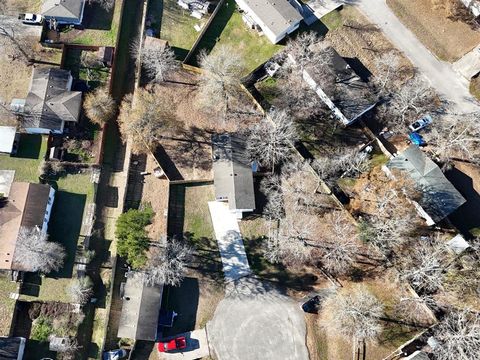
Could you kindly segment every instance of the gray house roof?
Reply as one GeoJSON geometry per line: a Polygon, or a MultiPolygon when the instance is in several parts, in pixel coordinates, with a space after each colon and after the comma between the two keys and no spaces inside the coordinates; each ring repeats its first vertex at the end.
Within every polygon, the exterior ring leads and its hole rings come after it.
{"type": "Polygon", "coordinates": [[[390,161],[386,166],[390,169],[398,169],[407,173],[415,183],[418,190],[422,192],[422,199],[418,202],[435,223],[440,221],[466,202],[464,198],[448,180],[444,175],[439,167],[429,158],[424,153],[418,146],[412,144],[404,151],[390,161]]]}
{"type": "Polygon", "coordinates": [[[371,86],[362,80],[350,66],[337,52],[332,46],[317,45],[315,51],[323,53],[324,62],[312,64],[306,67],[305,70],[308,74],[346,118],[350,122],[354,120],[377,103],[377,98],[371,86]]]}
{"type": "Polygon", "coordinates": [[[83,13],[85,2],[85,0],[45,0],[42,7],[42,15],[48,19],[51,18],[55,18],[61,21],[65,21],[77,24],[81,23],[83,17],[83,13]]]}
{"type": "Polygon", "coordinates": [[[243,209],[255,209],[255,202],[252,170],[250,161],[246,153],[245,143],[245,139],[238,135],[228,134],[212,135],[214,181],[216,199],[221,201],[228,200],[230,210],[243,209]]]}
{"type": "Polygon", "coordinates": [[[159,313],[161,307],[163,286],[148,286],[144,285],[142,279],[137,276],[132,276],[127,279],[124,290],[122,310],[118,332],[118,337],[123,338],[128,338],[137,340],[156,341],[159,313]]]}
{"type": "Polygon", "coordinates": [[[69,71],[56,68],[34,68],[32,78],[30,90],[26,98],[24,124],[24,128],[40,128],[54,130],[61,130],[63,121],[77,122],[80,116],[82,101],[82,92],[70,91],[72,79],[69,71]]]}
{"type": "Polygon", "coordinates": [[[303,18],[295,8],[286,0],[243,0],[245,4],[249,7],[272,32],[277,36],[281,34],[294,23],[296,23],[303,19],[303,18]]]}
{"type": "Polygon", "coordinates": [[[25,347],[26,339],[21,337],[0,337],[0,359],[5,360],[19,360],[23,359],[24,351],[25,347]]]}

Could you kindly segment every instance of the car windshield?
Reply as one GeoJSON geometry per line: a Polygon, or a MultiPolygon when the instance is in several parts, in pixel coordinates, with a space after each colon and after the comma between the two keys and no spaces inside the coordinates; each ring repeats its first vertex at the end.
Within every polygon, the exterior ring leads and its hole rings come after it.
{"type": "Polygon", "coordinates": [[[417,127],[421,126],[421,123],[419,121],[415,121],[417,122],[413,123],[413,127],[417,127]]]}

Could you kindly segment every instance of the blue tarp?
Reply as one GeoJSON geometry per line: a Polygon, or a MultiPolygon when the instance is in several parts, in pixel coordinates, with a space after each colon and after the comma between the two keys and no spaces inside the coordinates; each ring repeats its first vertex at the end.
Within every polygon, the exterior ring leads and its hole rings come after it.
{"type": "Polygon", "coordinates": [[[416,146],[421,146],[426,145],[426,143],[422,136],[415,132],[413,132],[409,134],[409,137],[413,144],[418,145],[416,146]]]}

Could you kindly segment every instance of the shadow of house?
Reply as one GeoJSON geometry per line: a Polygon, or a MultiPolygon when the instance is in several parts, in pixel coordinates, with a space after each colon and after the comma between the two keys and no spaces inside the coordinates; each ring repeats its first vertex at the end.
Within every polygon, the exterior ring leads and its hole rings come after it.
{"type": "Polygon", "coordinates": [[[49,230],[51,240],[61,243],[64,247],[67,255],[63,267],[60,271],[50,273],[47,277],[58,278],[68,278],[72,277],[75,258],[77,250],[77,245],[79,237],[83,218],[83,214],[86,203],[86,195],[73,193],[62,191],[58,191],[52,212],[52,218],[49,230]]]}
{"type": "Polygon", "coordinates": [[[469,233],[472,229],[480,227],[480,194],[476,191],[471,177],[456,168],[454,168],[445,173],[445,175],[459,191],[466,200],[466,203],[465,203],[449,216],[449,219],[456,228],[460,229],[461,233],[469,237],[469,236],[473,235],[469,233]]]}
{"type": "MultiPolygon", "coordinates": [[[[99,4],[99,2],[93,2],[90,4],[88,0],[84,10],[84,15],[82,24],[84,28],[88,29],[103,30],[110,30],[112,26],[112,20],[113,20],[115,4],[109,9],[106,9],[99,4]]],[[[122,0],[116,0],[117,2],[122,0]]],[[[114,1],[111,2],[114,3],[114,1]]]]}
{"type": "Polygon", "coordinates": [[[22,158],[35,159],[39,159],[42,142],[42,135],[26,134],[20,134],[19,148],[15,157],[22,158]]]}
{"type": "Polygon", "coordinates": [[[166,337],[185,332],[192,331],[195,329],[199,298],[199,286],[198,279],[187,277],[182,282],[181,286],[177,287],[173,287],[169,286],[164,289],[165,290],[162,305],[162,310],[171,311],[175,311],[178,315],[174,322],[173,327],[162,329],[162,337],[166,337]]]}
{"type": "Polygon", "coordinates": [[[153,153],[154,156],[170,181],[183,180],[183,177],[173,161],[162,146],[158,145],[156,150],[153,153]]]}

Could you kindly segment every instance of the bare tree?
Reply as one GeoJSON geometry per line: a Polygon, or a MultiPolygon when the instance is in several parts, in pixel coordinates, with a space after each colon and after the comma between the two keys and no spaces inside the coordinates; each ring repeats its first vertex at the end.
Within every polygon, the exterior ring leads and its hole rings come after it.
{"type": "Polygon", "coordinates": [[[460,359],[465,360],[476,359],[480,353],[480,314],[467,308],[462,310],[454,310],[448,313],[440,323],[434,329],[434,337],[439,342],[439,346],[437,346],[433,349],[433,353],[436,360],[443,360],[460,359]]]}
{"type": "Polygon", "coordinates": [[[400,67],[400,60],[399,56],[392,51],[391,51],[375,59],[375,65],[377,69],[377,73],[375,74],[374,81],[381,93],[388,93],[395,87],[394,83],[397,79],[398,74],[398,70],[400,67]]]}
{"type": "Polygon", "coordinates": [[[40,230],[42,229],[35,227],[31,228],[23,227],[19,230],[13,262],[16,267],[22,270],[34,272],[49,273],[52,271],[57,271],[62,267],[66,255],[63,246],[55,242],[48,241],[48,235],[40,230]]]}
{"type": "Polygon", "coordinates": [[[174,51],[167,45],[163,45],[157,42],[145,42],[141,52],[141,62],[146,74],[156,82],[164,82],[168,77],[168,75],[175,71],[178,67],[178,63],[174,51]]]}
{"type": "Polygon", "coordinates": [[[153,246],[146,265],[142,270],[138,272],[144,283],[149,286],[167,284],[165,285],[178,286],[185,276],[187,263],[191,255],[191,249],[185,243],[172,239],[167,241],[164,246],[153,246]]]}
{"type": "Polygon", "coordinates": [[[4,53],[8,56],[14,61],[16,60],[20,60],[27,64],[30,64],[34,62],[32,50],[32,46],[26,40],[25,36],[21,36],[16,30],[17,30],[14,24],[9,22],[7,18],[0,20],[0,47],[2,47],[4,53]]]}
{"type": "Polygon", "coordinates": [[[223,45],[215,48],[215,52],[208,54],[203,49],[198,57],[198,61],[203,71],[199,84],[199,100],[202,106],[210,111],[219,113],[223,124],[225,124],[232,109],[232,105],[241,89],[241,79],[244,69],[243,60],[237,51],[231,47],[223,45]]]}
{"type": "Polygon", "coordinates": [[[89,0],[89,4],[94,3],[98,4],[100,7],[107,11],[110,11],[113,7],[115,3],[115,0],[89,0]]]}
{"type": "Polygon", "coordinates": [[[325,63],[325,57],[318,51],[318,46],[323,39],[317,33],[313,31],[303,32],[298,35],[292,40],[288,41],[286,51],[294,60],[295,64],[299,69],[303,69],[310,65],[320,65],[325,63]]]}
{"type": "Polygon", "coordinates": [[[93,92],[87,93],[83,104],[86,114],[90,120],[97,124],[102,125],[109,121],[113,116],[115,112],[116,108],[116,104],[114,100],[105,88],[99,88],[93,92]]]}
{"type": "Polygon", "coordinates": [[[73,303],[84,305],[89,301],[93,294],[93,283],[89,276],[84,276],[86,277],[81,277],[77,279],[73,280],[68,289],[69,294],[73,303]]]}
{"type": "Polygon", "coordinates": [[[435,239],[423,237],[410,247],[409,255],[403,258],[398,263],[400,278],[406,280],[418,291],[424,293],[432,293],[442,288],[446,268],[445,264],[446,260],[446,251],[445,246],[435,239]]]}
{"type": "Polygon", "coordinates": [[[384,314],[383,306],[376,297],[363,287],[356,287],[352,292],[343,291],[328,299],[325,308],[329,310],[330,317],[329,326],[333,331],[341,335],[350,337],[352,339],[353,353],[355,353],[359,343],[375,341],[382,331],[380,319],[384,314]]]}
{"type": "Polygon", "coordinates": [[[431,110],[436,107],[437,101],[436,96],[433,90],[424,79],[421,78],[419,74],[415,76],[407,82],[394,93],[389,108],[394,115],[399,117],[403,123],[408,120],[412,120],[422,114],[431,110]]]}
{"type": "Polygon", "coordinates": [[[171,103],[166,103],[165,98],[156,93],[156,89],[154,86],[150,91],[143,89],[139,89],[135,94],[135,99],[131,95],[127,95],[122,102],[120,109],[120,114],[118,121],[121,134],[125,142],[129,136],[132,140],[132,151],[135,153],[143,153],[154,150],[162,138],[170,133],[179,125],[171,103]]]}
{"type": "Polygon", "coordinates": [[[398,302],[395,306],[395,312],[397,316],[406,321],[412,322],[419,325],[423,326],[427,326],[431,325],[432,319],[427,314],[428,309],[435,311],[439,309],[437,303],[432,295],[422,295],[420,296],[401,297],[398,302]]]}
{"type": "Polygon", "coordinates": [[[253,126],[249,131],[249,135],[247,141],[247,150],[251,158],[258,161],[262,166],[271,168],[273,173],[276,165],[289,158],[291,149],[298,137],[293,120],[285,111],[279,110],[273,110],[261,121],[253,126]]]}
{"type": "Polygon", "coordinates": [[[88,51],[82,51],[80,59],[80,65],[85,73],[86,82],[89,87],[91,82],[95,82],[99,81],[101,76],[100,72],[104,66],[101,60],[97,56],[94,52],[88,51]]]}
{"type": "Polygon", "coordinates": [[[465,114],[448,114],[438,119],[430,130],[426,137],[429,142],[433,156],[440,161],[448,163],[451,159],[458,158],[478,163],[480,162],[480,125],[478,120],[480,112],[465,114]]]}

